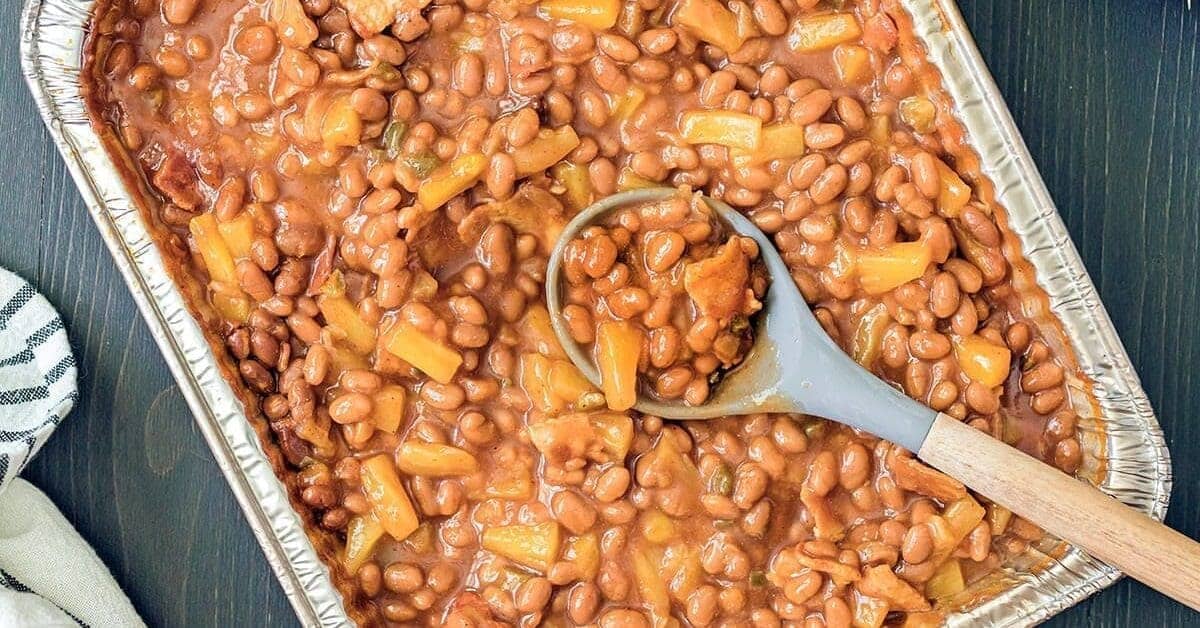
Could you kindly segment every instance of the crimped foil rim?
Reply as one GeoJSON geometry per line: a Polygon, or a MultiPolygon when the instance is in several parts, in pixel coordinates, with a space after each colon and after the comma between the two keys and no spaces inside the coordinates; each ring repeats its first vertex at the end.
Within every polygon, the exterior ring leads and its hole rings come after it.
{"type": "MultiPolygon", "coordinates": [[[[90,122],[81,92],[82,50],[93,0],[27,0],[21,16],[21,56],[24,75],[53,140],[60,150],[92,216],[243,511],[303,625],[353,626],[332,583],[328,568],[321,562],[256,436],[182,296],[169,275],[133,199],[90,122]]],[[[901,0],[913,19],[915,33],[925,45],[927,57],[941,72],[944,90],[954,99],[958,116],[983,163],[983,171],[996,185],[998,202],[1009,211],[1010,224],[1067,334],[1084,373],[1090,377],[1106,423],[1107,472],[1102,489],[1161,520],[1165,514],[1171,486],[1170,461],[1162,434],[1135,372],[1003,100],[952,0],[901,0]]],[[[948,625],[1028,626],[1042,621],[1119,579],[1120,572],[1072,549],[1035,574],[1007,572],[1013,586],[983,603],[948,617],[948,625]]]]}

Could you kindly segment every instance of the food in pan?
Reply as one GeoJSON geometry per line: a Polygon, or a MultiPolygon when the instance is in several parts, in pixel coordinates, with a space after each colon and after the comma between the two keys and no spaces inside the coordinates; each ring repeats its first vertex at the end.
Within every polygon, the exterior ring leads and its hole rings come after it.
{"type": "MultiPolygon", "coordinates": [[[[551,328],[542,287],[548,253],[563,225],[581,208],[614,192],[659,184],[702,191],[743,211],[771,236],[821,324],[857,361],[919,400],[1074,473],[1083,460],[1064,379],[1071,361],[1024,317],[995,213],[964,153],[961,131],[927,72],[903,11],[891,0],[816,2],[809,0],[472,0],[438,3],[391,0],[106,0],[96,9],[89,102],[97,124],[111,129],[148,185],[147,211],[161,230],[160,246],[180,263],[178,278],[248,396],[248,410],[283,459],[279,470],[357,620],[369,624],[658,626],[662,625],[931,625],[966,587],[1041,536],[1038,529],[886,442],[809,416],[767,414],[682,424],[624,409],[619,390],[596,390],[568,361],[551,328]]],[[[684,264],[665,282],[683,295],[664,313],[599,293],[636,287],[630,264],[650,264],[619,222],[582,245],[588,288],[572,303],[590,317],[595,340],[647,359],[658,395],[702,403],[705,375],[735,364],[760,288],[749,275],[724,332],[734,340],[721,355],[688,337],[716,275],[684,264]],[[640,333],[605,335],[604,325],[640,333]]],[[[736,238],[694,258],[754,257],[736,238]]]]}

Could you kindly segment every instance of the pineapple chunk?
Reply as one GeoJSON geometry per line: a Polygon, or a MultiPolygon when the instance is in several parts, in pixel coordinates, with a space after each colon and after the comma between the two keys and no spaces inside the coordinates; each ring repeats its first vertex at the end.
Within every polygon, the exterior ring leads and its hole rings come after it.
{"type": "Polygon", "coordinates": [[[581,536],[573,537],[567,540],[564,546],[563,559],[574,564],[580,579],[584,581],[593,580],[597,575],[600,563],[599,541],[595,533],[590,532],[581,536]]]}
{"type": "Polygon", "coordinates": [[[846,85],[860,85],[869,82],[872,70],[871,66],[870,53],[864,46],[851,44],[840,44],[834,50],[833,55],[834,65],[840,81],[846,85]]]}
{"type": "Polygon", "coordinates": [[[348,95],[334,100],[325,112],[322,119],[320,132],[324,148],[331,150],[341,147],[355,147],[361,143],[363,128],[363,122],[360,116],[351,104],[348,95]]]}
{"type": "Polygon", "coordinates": [[[550,461],[557,464],[578,457],[605,458],[609,461],[619,462],[624,460],[632,443],[633,433],[632,419],[626,415],[606,412],[590,414],[578,413],[548,419],[529,425],[527,429],[531,443],[550,461]]]}
{"type": "Polygon", "coordinates": [[[996,344],[978,335],[974,335],[963,337],[955,337],[953,342],[956,355],[964,373],[971,379],[989,388],[994,388],[1003,384],[1008,377],[1011,364],[1011,353],[1008,347],[996,344]]]}
{"type": "Polygon", "coordinates": [[[728,54],[736,53],[745,42],[747,36],[739,30],[737,17],[723,4],[716,0],[683,0],[677,7],[671,19],[672,23],[683,27],[694,36],[720,48],[728,54]]]}
{"type": "Polygon", "coordinates": [[[346,534],[345,551],[343,559],[343,566],[350,575],[354,575],[358,570],[370,557],[374,547],[386,531],[372,513],[363,515],[352,518],[347,525],[346,534]]]}
{"type": "Polygon", "coordinates": [[[941,600],[950,598],[965,590],[965,583],[959,560],[955,558],[950,558],[941,564],[925,585],[925,596],[930,599],[941,600]]]}
{"type": "Polygon", "coordinates": [[[238,259],[249,258],[251,245],[255,237],[255,226],[253,217],[248,212],[243,212],[233,219],[219,224],[218,229],[222,238],[225,242],[233,258],[238,259]]]}
{"type": "Polygon", "coordinates": [[[251,308],[251,302],[247,297],[238,295],[233,295],[222,293],[212,293],[211,300],[214,308],[226,320],[238,322],[243,322],[247,320],[250,314],[251,308]]]}
{"type": "Polygon", "coordinates": [[[758,149],[751,152],[731,149],[731,159],[736,167],[749,167],[761,165],[775,160],[790,159],[801,157],[805,154],[804,126],[790,123],[779,123],[762,127],[760,145],[758,149]]]}
{"type": "Polygon", "coordinates": [[[641,518],[641,531],[644,538],[651,543],[658,545],[664,545],[676,538],[677,530],[673,520],[657,509],[651,509],[644,512],[641,518]]]}
{"type": "Polygon", "coordinates": [[[521,355],[517,381],[535,407],[543,413],[554,413],[561,412],[565,407],[565,402],[554,394],[550,380],[550,372],[551,368],[550,359],[541,354],[531,353],[521,355]]]}
{"type": "Polygon", "coordinates": [[[986,507],[986,516],[993,536],[998,537],[1003,534],[1007,529],[1008,525],[1012,518],[1012,511],[993,502],[986,507]]]}
{"type": "Polygon", "coordinates": [[[418,528],[419,520],[397,472],[394,462],[387,455],[379,455],[362,462],[360,472],[364,494],[372,507],[372,513],[388,534],[398,541],[402,541],[418,528]]]}
{"type": "Polygon", "coordinates": [[[855,42],[861,37],[861,29],[852,13],[829,13],[800,17],[794,22],[791,31],[788,35],[788,44],[797,53],[815,52],[830,49],[840,44],[855,42]]]}
{"type": "Polygon", "coordinates": [[[688,542],[682,541],[671,544],[664,550],[662,564],[662,571],[667,582],[670,592],[679,603],[684,604],[693,591],[703,583],[707,576],[701,564],[698,549],[688,542]]]}
{"type": "Polygon", "coordinates": [[[518,324],[521,339],[530,350],[539,354],[553,358],[566,359],[567,357],[559,342],[551,323],[548,311],[541,303],[530,306],[518,324]]]}
{"type": "Polygon", "coordinates": [[[581,210],[592,203],[593,193],[589,174],[586,167],[569,161],[564,161],[553,166],[551,170],[554,180],[565,189],[563,195],[568,206],[575,210],[581,210]]]}
{"type": "Polygon", "coordinates": [[[958,216],[965,205],[970,201],[971,189],[956,172],[941,160],[937,159],[935,163],[940,176],[941,184],[941,189],[937,199],[937,206],[939,213],[945,217],[950,218],[958,216]]]}
{"type": "Polygon", "coordinates": [[[410,475],[434,477],[469,475],[478,471],[478,463],[474,455],[460,448],[442,444],[405,441],[397,453],[397,463],[401,471],[410,475]]]}
{"type": "Polygon", "coordinates": [[[386,347],[387,351],[402,359],[428,375],[436,381],[445,384],[450,382],[462,362],[462,355],[437,340],[428,336],[405,322],[397,324],[386,347]]]}
{"type": "Polygon", "coordinates": [[[631,84],[626,90],[624,94],[613,94],[609,96],[611,115],[611,119],[618,122],[622,122],[629,119],[636,110],[646,100],[646,91],[641,87],[637,85],[631,84]]]}
{"type": "Polygon", "coordinates": [[[633,407],[637,398],[637,369],[643,342],[643,331],[625,321],[605,321],[599,325],[595,344],[596,358],[601,377],[601,386],[606,398],[608,407],[613,410],[622,411],[633,407]]]}
{"type": "Polygon", "coordinates": [[[886,601],[858,593],[854,597],[854,604],[852,624],[854,628],[878,628],[883,625],[890,607],[886,601]]]}
{"type": "Polygon", "coordinates": [[[596,30],[607,30],[615,25],[620,12],[620,2],[616,0],[543,0],[539,6],[550,18],[572,21],[596,30]]]}
{"type": "Polygon", "coordinates": [[[856,256],[855,264],[859,275],[862,288],[868,293],[874,295],[884,294],[899,286],[922,276],[931,262],[931,256],[928,246],[922,241],[893,243],[879,248],[860,251],[856,256]]]}
{"type": "Polygon", "coordinates": [[[434,211],[453,198],[469,189],[482,176],[487,164],[487,158],[481,153],[472,153],[457,157],[449,163],[434,170],[418,191],[418,199],[425,211],[434,211]]]}
{"type": "Polygon", "coordinates": [[[573,128],[569,124],[554,130],[544,129],[539,132],[536,138],[524,145],[514,150],[511,155],[516,166],[516,174],[518,178],[540,173],[559,162],[580,144],[580,139],[573,128]]]}
{"type": "Polygon", "coordinates": [[[865,368],[870,369],[880,354],[883,336],[892,320],[885,304],[878,303],[859,318],[852,339],[852,355],[854,360],[865,368]]]}
{"type": "Polygon", "coordinates": [[[648,179],[637,174],[629,167],[624,167],[618,172],[617,191],[626,191],[654,187],[658,186],[658,182],[648,179]]]}
{"type": "Polygon", "coordinates": [[[346,341],[352,350],[361,355],[369,354],[375,348],[376,338],[376,331],[360,317],[354,304],[343,296],[335,296],[328,294],[323,294],[318,297],[317,303],[327,325],[334,327],[344,333],[346,341]]]}
{"type": "Polygon", "coordinates": [[[400,385],[389,384],[384,386],[373,395],[373,422],[375,429],[394,434],[403,422],[406,412],[406,406],[407,390],[400,385]]]}
{"type": "Polygon", "coordinates": [[[679,122],[680,132],[684,140],[691,144],[717,144],[746,151],[757,151],[762,141],[762,120],[756,116],[730,110],[690,110],[683,113],[679,122]]]}
{"type": "Polygon", "coordinates": [[[949,557],[963,540],[983,519],[986,510],[972,497],[968,495],[949,504],[940,515],[931,517],[928,522],[934,541],[934,550],[930,560],[939,565],[949,557]]]}
{"type": "Polygon", "coordinates": [[[211,279],[234,287],[238,285],[235,263],[233,256],[225,240],[221,237],[219,227],[215,218],[212,214],[201,214],[190,220],[189,228],[211,279]]]}
{"type": "Polygon", "coordinates": [[[490,527],[485,529],[482,536],[482,547],[487,550],[523,565],[544,573],[558,557],[561,541],[561,532],[557,522],[549,521],[532,525],[515,525],[490,527]]]}
{"type": "Polygon", "coordinates": [[[630,557],[634,569],[634,573],[642,600],[656,619],[664,620],[670,616],[671,599],[669,590],[660,570],[660,559],[650,548],[639,547],[631,550],[630,557]]]}

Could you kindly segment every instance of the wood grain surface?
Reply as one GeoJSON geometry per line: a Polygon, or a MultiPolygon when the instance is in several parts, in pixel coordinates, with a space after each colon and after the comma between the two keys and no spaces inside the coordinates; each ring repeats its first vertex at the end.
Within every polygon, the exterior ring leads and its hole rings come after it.
{"type": "MultiPolygon", "coordinates": [[[[1091,2],[1028,0],[963,0],[963,11],[1138,370],[1165,430],[1174,460],[1175,486],[1167,523],[1196,539],[1200,534],[1200,396],[1193,366],[1200,354],[1200,100],[1200,12],[1180,0],[1095,0],[1091,2]]],[[[0,119],[4,119],[4,167],[0,169],[0,263],[30,279],[62,312],[80,363],[81,401],[25,475],[49,494],[106,561],[145,619],[154,626],[292,626],[296,621],[82,205],[75,188],[44,129],[21,78],[17,49],[19,0],[0,1],[0,37],[9,42],[0,58],[0,119]]],[[[1200,626],[1200,616],[1136,583],[1125,580],[1050,621],[1051,626],[1200,626]]]]}

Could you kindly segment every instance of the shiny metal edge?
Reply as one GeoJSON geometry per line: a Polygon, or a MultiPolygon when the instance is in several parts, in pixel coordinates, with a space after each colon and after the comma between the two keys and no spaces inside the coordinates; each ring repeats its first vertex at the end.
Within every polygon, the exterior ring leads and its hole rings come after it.
{"type": "MultiPolygon", "coordinates": [[[[21,55],[23,72],[54,142],[60,150],[94,220],[191,409],[204,436],[293,607],[303,625],[352,626],[324,564],[319,559],[229,385],[222,376],[209,346],[164,266],[135,203],[89,122],[80,92],[82,49],[93,0],[27,0],[22,14],[21,55]]],[[[1170,461],[1163,437],[1147,398],[1006,106],[952,0],[903,0],[930,60],[942,73],[943,88],[953,99],[971,143],[982,159],[984,173],[996,184],[998,200],[1008,211],[1011,226],[1064,328],[1083,372],[1090,377],[1107,426],[1105,491],[1161,520],[1165,513],[1171,485],[1170,461]]],[[[1042,621],[1119,579],[1119,572],[1073,549],[1036,574],[1006,566],[1004,576],[1011,588],[947,619],[947,625],[1029,626],[1042,621]]]]}
{"type": "MultiPolygon", "coordinates": [[[[1161,521],[1165,516],[1172,485],[1171,464],[1164,437],[1138,377],[1008,109],[958,9],[953,0],[901,0],[913,19],[915,35],[925,43],[927,59],[941,71],[942,87],[952,100],[971,146],[981,158],[983,173],[995,184],[998,203],[1008,211],[1009,226],[1021,242],[1023,254],[1036,271],[1037,282],[1047,294],[1052,312],[1058,317],[1083,373],[1091,379],[1105,427],[1106,448],[1085,453],[1103,458],[1107,469],[1101,490],[1161,521]]],[[[1115,582],[1122,573],[1072,547],[1056,559],[1046,555],[1049,566],[1034,573],[1006,569],[1013,586],[969,609],[947,617],[947,625],[1031,626],[1045,620],[1115,582]]]]}
{"type": "Polygon", "coordinates": [[[353,626],[329,573],[306,534],[301,519],[292,506],[236,396],[220,372],[219,366],[200,328],[168,273],[138,209],[90,122],[81,92],[82,52],[94,0],[27,0],[21,15],[21,57],[23,73],[50,134],[64,158],[91,215],[186,400],[204,436],[295,612],[304,626],[353,626]]]}

